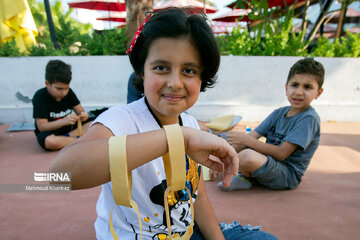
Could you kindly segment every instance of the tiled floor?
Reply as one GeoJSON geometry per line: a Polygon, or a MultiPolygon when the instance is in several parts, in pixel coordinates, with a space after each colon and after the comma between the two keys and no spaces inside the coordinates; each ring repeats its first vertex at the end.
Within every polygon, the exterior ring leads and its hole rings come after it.
{"type": "MultiPolygon", "coordinates": [[[[244,224],[261,225],[264,230],[272,233],[281,240],[342,240],[360,239],[360,123],[333,123],[327,122],[322,124],[322,132],[321,143],[301,184],[295,191],[276,191],[257,186],[249,190],[229,192],[222,192],[216,188],[216,182],[206,182],[207,190],[213,204],[219,220],[228,222],[236,220],[244,224]]],[[[101,187],[92,189],[76,191],[69,193],[0,193],[0,239],[95,239],[93,223],[96,218],[95,205],[101,187]]],[[[57,152],[45,152],[37,144],[33,132],[5,132],[9,125],[0,125],[0,184],[24,184],[33,183],[33,172],[42,172],[47,171],[48,167],[57,152]]],[[[257,123],[242,123],[254,127],[257,123]]]]}

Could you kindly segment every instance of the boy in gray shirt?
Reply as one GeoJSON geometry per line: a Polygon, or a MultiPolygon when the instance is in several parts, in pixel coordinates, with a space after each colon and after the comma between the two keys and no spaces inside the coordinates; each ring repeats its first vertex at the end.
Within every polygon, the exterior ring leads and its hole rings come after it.
{"type": "Polygon", "coordinates": [[[238,189],[247,189],[251,187],[251,183],[247,178],[249,177],[254,178],[261,184],[272,189],[295,189],[301,181],[303,175],[309,164],[311,159],[319,144],[320,132],[320,119],[317,113],[310,105],[311,101],[319,97],[323,91],[324,71],[323,65],[312,58],[305,58],[295,63],[291,68],[285,85],[286,93],[290,106],[283,107],[275,110],[253,131],[248,134],[237,131],[230,131],[227,135],[228,142],[233,145],[239,154],[240,161],[239,166],[239,175],[233,177],[232,183],[228,188],[224,188],[220,182],[218,185],[220,189],[227,191],[238,189]],[[266,137],[266,143],[257,140],[262,136],[266,137]]]}

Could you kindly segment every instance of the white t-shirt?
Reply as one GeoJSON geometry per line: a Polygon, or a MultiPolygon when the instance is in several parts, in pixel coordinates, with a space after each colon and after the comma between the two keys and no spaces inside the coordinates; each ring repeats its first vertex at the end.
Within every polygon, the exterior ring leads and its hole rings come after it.
{"type": "MultiPolygon", "coordinates": [[[[142,240],[162,239],[167,235],[167,231],[163,197],[166,186],[166,177],[162,158],[160,157],[137,168],[132,171],[132,198],[138,205],[143,226],[142,233],[142,240]]],[[[119,238],[125,240],[138,239],[140,233],[137,214],[134,209],[121,206],[115,204],[112,192],[112,186],[110,182],[102,185],[102,190],[97,203],[96,208],[98,216],[95,225],[96,237],[98,240],[103,239],[112,239],[109,227],[110,214],[113,209],[112,219],[114,228],[119,238]]],[[[111,108],[99,116],[95,121],[101,123],[109,129],[115,136],[135,134],[160,129],[160,127],[149,110],[143,98],[125,106],[117,106],[111,108]]],[[[179,201],[169,208],[172,222],[171,229],[173,234],[185,232],[191,221],[191,214],[189,201],[179,201]]],[[[195,191],[192,196],[194,201],[197,194],[197,190],[200,172],[200,166],[193,162],[191,171],[187,171],[187,179],[196,179],[190,181],[195,191]],[[189,174],[195,175],[197,176],[189,176],[189,174]]],[[[195,118],[187,114],[183,113],[181,115],[182,125],[199,129],[198,123],[195,118]]]]}

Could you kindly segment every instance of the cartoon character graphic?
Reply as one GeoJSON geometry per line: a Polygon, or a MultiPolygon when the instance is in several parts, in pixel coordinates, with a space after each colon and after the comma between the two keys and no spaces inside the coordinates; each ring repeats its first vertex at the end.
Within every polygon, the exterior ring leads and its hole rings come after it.
{"type": "MultiPolygon", "coordinates": [[[[185,232],[180,232],[175,228],[173,228],[174,224],[174,219],[182,224],[185,228],[189,227],[191,220],[191,216],[189,199],[189,195],[185,188],[183,190],[175,192],[170,192],[168,198],[170,217],[171,230],[173,234],[178,233],[181,237],[185,232]]],[[[185,154],[186,164],[186,186],[191,194],[192,198],[196,198],[197,194],[196,193],[199,183],[201,171],[201,166],[198,166],[197,163],[192,160],[185,154]]],[[[154,226],[148,228],[150,232],[152,227],[152,229],[160,229],[165,232],[167,232],[166,217],[164,205],[164,194],[167,187],[166,178],[161,183],[151,189],[149,196],[152,202],[163,207],[162,217],[163,219],[162,223],[154,226]]],[[[152,237],[155,240],[161,240],[167,238],[167,234],[163,233],[158,233],[152,237]]],[[[153,213],[156,214],[162,214],[160,213],[153,213]]]]}

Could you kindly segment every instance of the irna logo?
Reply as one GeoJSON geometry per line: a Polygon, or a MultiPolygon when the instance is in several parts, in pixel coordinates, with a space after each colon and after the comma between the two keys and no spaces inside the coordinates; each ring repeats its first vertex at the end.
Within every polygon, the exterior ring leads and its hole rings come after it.
{"type": "Polygon", "coordinates": [[[55,173],[40,173],[34,172],[34,180],[37,182],[71,182],[71,174],[69,173],[61,173],[63,172],[55,173]]]}

